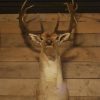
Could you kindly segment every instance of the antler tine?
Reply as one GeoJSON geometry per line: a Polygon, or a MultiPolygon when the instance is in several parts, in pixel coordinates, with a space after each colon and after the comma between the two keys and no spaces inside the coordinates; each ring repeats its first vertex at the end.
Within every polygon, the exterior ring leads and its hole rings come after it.
{"type": "Polygon", "coordinates": [[[34,7],[34,5],[30,5],[30,6],[25,8],[26,4],[28,0],[25,0],[25,1],[22,6],[21,9],[21,14],[26,14],[27,10],[33,7],[34,7]]]}
{"type": "Polygon", "coordinates": [[[42,32],[43,34],[44,30],[43,24],[41,18],[40,19],[40,24],[42,32]]]}
{"type": "Polygon", "coordinates": [[[78,7],[77,2],[76,4],[74,0],[70,0],[72,1],[69,3],[65,3],[67,6],[69,14],[70,12],[70,17],[72,18],[70,18],[69,31],[71,33],[73,28],[75,28],[75,24],[77,24],[77,21],[75,13],[78,7]]]}
{"type": "Polygon", "coordinates": [[[78,8],[77,2],[76,4],[74,0],[73,0],[69,3],[64,3],[66,6],[67,4],[68,12],[71,13],[75,12],[78,8]],[[75,5],[75,8],[71,7],[75,5]]]}
{"type": "Polygon", "coordinates": [[[30,6],[25,8],[26,4],[28,0],[25,0],[23,4],[22,5],[21,10],[19,16],[19,20],[20,22],[25,28],[26,29],[29,31],[27,27],[27,23],[25,22],[25,18],[26,16],[25,15],[28,9],[32,8],[34,5],[30,5],[30,6]]]}
{"type": "Polygon", "coordinates": [[[28,0],[25,0],[23,4],[22,3],[21,12],[23,12],[23,10],[28,0]]]}
{"type": "Polygon", "coordinates": [[[75,3],[75,7],[74,11],[76,11],[78,8],[78,4],[74,2],[76,1],[72,0],[72,4],[74,5],[75,3]]]}
{"type": "Polygon", "coordinates": [[[74,0],[72,0],[72,5],[75,5],[75,7],[72,12],[73,14],[73,18],[75,23],[77,24],[77,20],[75,14],[75,13],[78,8],[77,2],[76,4],[74,0]]]}
{"type": "Polygon", "coordinates": [[[78,4],[74,2],[76,1],[72,0],[72,4],[76,6],[75,7],[72,13],[73,13],[74,20],[77,25],[77,20],[75,14],[75,13],[78,8],[78,4]]]}
{"type": "Polygon", "coordinates": [[[59,18],[59,14],[58,12],[57,18],[57,22],[55,28],[55,30],[53,31],[57,32],[58,30],[59,25],[59,21],[60,17],[59,18]]]}

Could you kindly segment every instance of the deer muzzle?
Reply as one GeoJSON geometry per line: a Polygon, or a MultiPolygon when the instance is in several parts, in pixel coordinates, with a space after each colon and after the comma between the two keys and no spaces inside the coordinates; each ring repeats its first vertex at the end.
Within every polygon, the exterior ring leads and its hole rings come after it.
{"type": "Polygon", "coordinates": [[[49,39],[47,40],[46,41],[46,45],[51,46],[53,42],[53,41],[49,39]]]}

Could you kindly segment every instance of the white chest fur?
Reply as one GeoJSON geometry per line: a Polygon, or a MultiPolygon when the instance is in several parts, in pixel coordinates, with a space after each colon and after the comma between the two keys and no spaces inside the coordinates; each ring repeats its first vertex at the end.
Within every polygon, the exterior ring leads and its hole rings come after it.
{"type": "Polygon", "coordinates": [[[49,58],[45,55],[41,55],[43,56],[40,58],[40,70],[41,68],[40,72],[40,76],[39,87],[39,100],[68,100],[67,97],[68,97],[67,94],[67,89],[65,84],[63,80],[61,66],[60,60],[59,59],[52,61],[54,60],[47,59],[49,58]],[[44,59],[46,60],[43,60],[44,59]]]}

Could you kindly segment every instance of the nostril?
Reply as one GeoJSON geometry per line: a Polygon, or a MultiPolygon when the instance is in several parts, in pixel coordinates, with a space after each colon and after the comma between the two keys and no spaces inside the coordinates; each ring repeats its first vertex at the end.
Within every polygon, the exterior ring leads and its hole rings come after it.
{"type": "Polygon", "coordinates": [[[51,45],[52,44],[52,40],[47,40],[46,43],[47,45],[51,45]]]}

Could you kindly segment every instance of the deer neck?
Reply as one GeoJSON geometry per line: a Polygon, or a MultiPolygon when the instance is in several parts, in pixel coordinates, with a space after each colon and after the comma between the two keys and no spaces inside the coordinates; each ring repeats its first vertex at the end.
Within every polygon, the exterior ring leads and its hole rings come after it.
{"type": "Polygon", "coordinates": [[[55,48],[51,48],[53,49],[51,51],[50,49],[48,50],[52,52],[46,52],[48,51],[44,46],[41,50],[40,57],[40,70],[41,68],[40,72],[40,76],[41,80],[42,80],[46,83],[56,84],[54,85],[56,86],[60,84],[62,84],[63,78],[62,77],[61,62],[60,57],[59,50],[55,45],[55,48]]]}
{"type": "Polygon", "coordinates": [[[52,56],[49,56],[46,52],[45,50],[47,49],[43,48],[41,49],[40,58],[40,75],[39,90],[39,100],[67,100],[67,98],[66,93],[67,93],[66,89],[66,85],[64,83],[62,75],[61,64],[60,56],[58,50],[58,48],[53,48],[54,57],[52,59],[52,56]]]}

